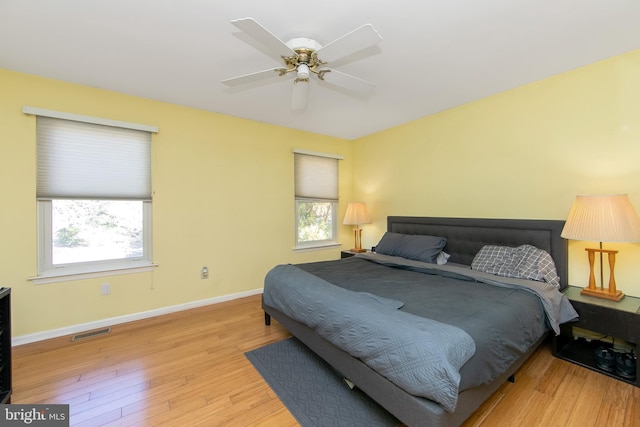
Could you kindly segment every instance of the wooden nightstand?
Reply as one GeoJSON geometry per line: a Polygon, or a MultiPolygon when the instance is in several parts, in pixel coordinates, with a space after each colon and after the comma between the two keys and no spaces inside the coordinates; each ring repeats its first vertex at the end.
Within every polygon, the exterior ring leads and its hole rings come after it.
{"type": "Polygon", "coordinates": [[[564,292],[581,318],[575,322],[569,322],[561,325],[561,334],[553,339],[553,351],[556,356],[631,384],[640,387],[640,360],[636,359],[636,380],[631,380],[620,376],[613,372],[607,372],[597,367],[595,359],[595,350],[601,343],[594,341],[589,342],[583,339],[575,339],[573,333],[573,327],[577,327],[630,343],[635,347],[634,351],[637,355],[640,342],[640,298],[626,296],[619,302],[612,301],[586,296],[579,294],[582,288],[569,286],[564,292]]]}

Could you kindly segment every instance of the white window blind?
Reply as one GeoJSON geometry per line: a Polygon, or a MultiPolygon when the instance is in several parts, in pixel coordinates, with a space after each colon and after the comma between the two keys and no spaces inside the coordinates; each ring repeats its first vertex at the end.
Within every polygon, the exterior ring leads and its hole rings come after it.
{"type": "Polygon", "coordinates": [[[295,161],[294,165],[295,173],[295,198],[301,198],[334,200],[338,200],[338,159],[336,158],[312,155],[299,153],[295,153],[295,161]]]}
{"type": "Polygon", "coordinates": [[[150,132],[48,117],[37,116],[37,196],[38,200],[63,199],[84,199],[151,200],[151,137],[150,132]]]}

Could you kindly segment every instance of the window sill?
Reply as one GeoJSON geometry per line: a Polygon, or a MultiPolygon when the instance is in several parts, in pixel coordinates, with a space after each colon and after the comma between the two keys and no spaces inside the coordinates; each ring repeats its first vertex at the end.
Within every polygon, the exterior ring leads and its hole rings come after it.
{"type": "Polygon", "coordinates": [[[300,252],[318,250],[330,249],[340,247],[342,246],[342,244],[337,242],[330,242],[332,243],[314,245],[304,246],[295,247],[293,248],[294,252],[300,252]]]}
{"type": "Polygon", "coordinates": [[[128,265],[116,265],[100,267],[95,267],[92,269],[82,268],[63,268],[43,273],[37,276],[28,278],[32,282],[37,285],[43,284],[77,280],[94,278],[137,273],[153,271],[159,264],[147,263],[141,263],[134,266],[128,265]]]}

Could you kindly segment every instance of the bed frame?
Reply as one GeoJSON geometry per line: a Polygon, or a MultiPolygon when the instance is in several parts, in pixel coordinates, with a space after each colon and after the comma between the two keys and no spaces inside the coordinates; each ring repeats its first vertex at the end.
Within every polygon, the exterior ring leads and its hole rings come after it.
{"type": "MultiPolygon", "coordinates": [[[[269,324],[271,316],[296,337],[348,379],[402,422],[410,426],[459,426],[506,381],[513,378],[514,374],[545,339],[545,335],[514,363],[505,373],[490,384],[460,392],[457,408],[454,413],[445,412],[440,405],[430,400],[409,394],[352,356],[331,344],[305,325],[293,320],[272,307],[265,305],[263,300],[262,306],[265,312],[265,323],[269,324]]],[[[387,231],[408,234],[433,235],[447,238],[446,252],[451,255],[449,262],[470,265],[475,254],[486,244],[494,244],[512,246],[531,244],[550,253],[555,261],[562,288],[567,287],[568,269],[567,241],[560,236],[565,221],[547,220],[487,219],[389,216],[387,223],[387,231]]]]}

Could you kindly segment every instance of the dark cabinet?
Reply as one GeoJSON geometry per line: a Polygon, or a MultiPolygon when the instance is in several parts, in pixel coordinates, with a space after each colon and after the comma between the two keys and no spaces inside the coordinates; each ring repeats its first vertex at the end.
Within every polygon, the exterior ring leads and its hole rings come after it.
{"type": "Polygon", "coordinates": [[[634,346],[636,355],[640,341],[640,298],[627,296],[619,302],[580,295],[581,288],[570,286],[565,290],[565,294],[581,318],[576,321],[561,325],[561,334],[554,338],[554,352],[556,356],[628,383],[640,387],[640,360],[636,358],[636,379],[622,377],[613,372],[607,372],[597,366],[595,349],[602,344],[597,341],[588,341],[584,339],[576,339],[573,333],[573,326],[598,333],[614,339],[621,339],[634,346]]]}
{"type": "Polygon", "coordinates": [[[0,288],[0,404],[5,404],[10,403],[12,388],[11,333],[11,315],[10,288],[0,288]]]}

